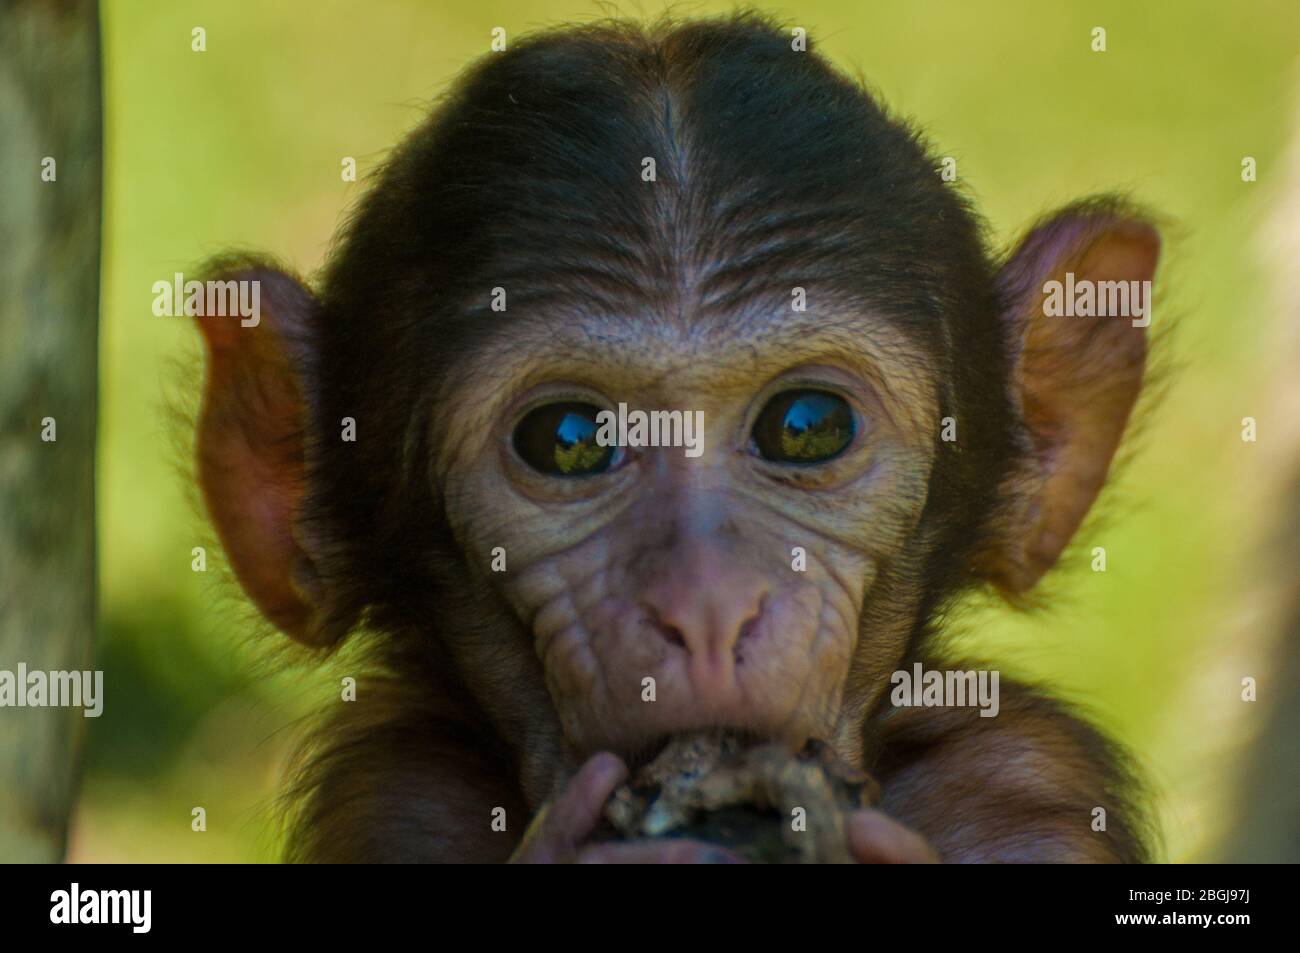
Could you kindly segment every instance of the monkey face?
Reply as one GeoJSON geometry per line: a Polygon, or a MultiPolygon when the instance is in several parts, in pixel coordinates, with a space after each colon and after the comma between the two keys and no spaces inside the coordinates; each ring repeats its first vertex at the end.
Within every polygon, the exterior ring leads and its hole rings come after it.
{"type": "Polygon", "coordinates": [[[877,363],[877,353],[907,347],[882,321],[860,320],[861,335],[826,334],[797,314],[773,314],[755,337],[763,346],[737,349],[725,339],[679,326],[658,326],[648,349],[644,324],[635,334],[612,321],[590,322],[567,333],[539,326],[529,347],[515,347],[508,377],[523,382],[518,392],[492,394],[471,382],[492,379],[467,367],[452,391],[456,434],[480,433],[482,440],[448,449],[444,483],[447,514],[485,585],[499,595],[544,669],[546,687],[566,740],[580,754],[606,748],[633,755],[673,731],[723,725],[797,746],[810,737],[829,738],[836,730],[849,673],[860,644],[891,663],[903,640],[891,632],[863,632],[860,618],[881,567],[901,552],[924,507],[934,429],[921,424],[934,405],[931,383],[917,370],[924,362],[877,363]],[[619,349],[624,332],[637,343],[635,353],[619,349]],[[466,427],[465,407],[475,407],[478,426],[466,427]],[[570,346],[570,334],[585,341],[582,351],[570,346]],[[592,340],[606,342],[593,360],[592,340]]]}
{"type": "MultiPolygon", "coordinates": [[[[1006,258],[993,258],[984,226],[916,134],[819,58],[794,51],[785,36],[744,19],[639,34],[626,28],[558,31],[485,60],[395,152],[349,221],[314,289],[257,255],[214,261],[210,277],[260,287],[258,322],[196,315],[209,353],[196,444],[198,480],[233,572],[264,618],[300,644],[325,653],[358,634],[369,684],[335,716],[329,742],[309,761],[307,821],[332,850],[344,813],[371,845],[377,827],[398,841],[496,838],[479,856],[508,843],[486,828],[483,803],[544,803],[585,756],[610,748],[636,765],[669,733],[720,726],[795,745],[816,736],[864,771],[893,749],[895,808],[929,801],[933,828],[956,828],[948,846],[1008,838],[997,814],[977,829],[965,790],[969,770],[1013,758],[1036,788],[1069,789],[1093,759],[1072,722],[1053,735],[1051,705],[1024,702],[1026,732],[1005,741],[952,713],[916,723],[885,709],[890,673],[931,653],[946,609],[965,592],[988,585],[1018,600],[1055,564],[1099,493],[1143,382],[1149,313],[1064,317],[1043,297],[1078,282],[1151,285],[1161,244],[1149,217],[1112,196],[1083,201],[1042,220],[1006,258]],[[933,766],[913,771],[918,750],[940,750],[933,766]]],[[[1039,820],[1085,813],[1110,786],[1102,781],[1069,812],[1033,793],[1032,840],[1060,841],[1039,820]]]]}

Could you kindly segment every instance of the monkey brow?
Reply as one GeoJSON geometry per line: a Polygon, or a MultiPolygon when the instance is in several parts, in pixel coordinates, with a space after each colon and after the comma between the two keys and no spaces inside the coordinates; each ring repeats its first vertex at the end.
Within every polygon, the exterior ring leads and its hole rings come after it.
{"type": "Polygon", "coordinates": [[[742,314],[727,321],[690,325],[640,312],[633,314],[548,314],[525,317],[518,313],[509,333],[498,335],[475,355],[471,363],[489,378],[519,380],[522,389],[551,380],[566,380],[606,390],[612,380],[624,388],[668,386],[688,375],[693,386],[708,390],[753,390],[781,372],[800,365],[823,364],[838,367],[868,382],[902,417],[920,413],[934,403],[936,367],[925,347],[894,322],[872,310],[837,308],[833,316],[803,312],[742,314]]]}

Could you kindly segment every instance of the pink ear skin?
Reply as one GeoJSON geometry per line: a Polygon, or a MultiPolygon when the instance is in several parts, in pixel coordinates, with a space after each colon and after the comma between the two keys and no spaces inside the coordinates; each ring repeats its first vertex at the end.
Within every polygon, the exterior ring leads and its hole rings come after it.
{"type": "Polygon", "coordinates": [[[220,269],[213,279],[258,282],[261,315],[256,325],[244,326],[236,316],[202,316],[195,319],[208,349],[205,383],[197,431],[198,476],[205,502],[229,561],[243,589],[267,619],[291,638],[308,645],[327,644],[318,627],[319,589],[309,555],[300,544],[296,524],[304,492],[304,453],[305,403],[293,347],[316,305],[309,291],[293,277],[252,263],[240,268],[220,269]]]}
{"type": "Polygon", "coordinates": [[[1151,307],[1147,294],[1159,260],[1160,238],[1152,224],[1104,207],[1084,206],[1064,211],[1029,233],[999,275],[1014,347],[1013,386],[1032,446],[1031,458],[1008,489],[1014,502],[999,535],[1002,541],[983,568],[992,582],[1010,596],[1026,592],[1054,565],[1088,513],[1105,480],[1143,382],[1147,352],[1146,321],[1131,313],[1106,316],[1046,315],[1044,285],[1055,280],[1065,284],[1071,272],[1075,288],[1083,282],[1137,282],[1146,308],[1151,307]]]}

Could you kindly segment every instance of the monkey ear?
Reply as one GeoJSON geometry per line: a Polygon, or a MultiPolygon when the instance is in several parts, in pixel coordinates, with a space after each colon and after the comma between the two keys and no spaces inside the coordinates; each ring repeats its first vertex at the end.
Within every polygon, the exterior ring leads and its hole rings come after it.
{"type": "Polygon", "coordinates": [[[216,263],[207,276],[209,280],[247,282],[254,313],[250,317],[206,315],[195,318],[207,347],[206,375],[196,441],[198,477],[207,507],[232,568],[243,589],[267,619],[293,639],[318,647],[335,640],[320,622],[326,616],[312,556],[300,524],[306,477],[304,443],[307,418],[304,384],[306,338],[317,304],[310,291],[298,280],[274,268],[247,260],[216,263]]]}
{"type": "Polygon", "coordinates": [[[1058,213],[1029,233],[999,273],[998,285],[1011,342],[1013,401],[1020,411],[1027,437],[1026,458],[1008,490],[1009,509],[1002,522],[1000,540],[981,568],[997,587],[1011,596],[1028,591],[1057,560],[1087,514],[1103,484],[1142,385],[1147,355],[1146,327],[1151,317],[1150,288],[1160,252],[1160,237],[1151,223],[1110,203],[1085,203],[1058,213]],[[1127,308],[1119,288],[1102,282],[1127,282],[1127,308]],[[1108,316],[1099,316],[1099,301],[1107,303],[1108,316]],[[1091,308],[1083,296],[1092,294],[1091,308]]]}

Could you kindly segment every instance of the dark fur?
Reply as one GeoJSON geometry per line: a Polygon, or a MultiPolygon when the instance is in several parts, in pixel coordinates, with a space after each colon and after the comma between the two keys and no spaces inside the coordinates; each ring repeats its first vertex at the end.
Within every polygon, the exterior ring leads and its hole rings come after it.
{"type": "MultiPolygon", "coordinates": [[[[483,613],[468,601],[438,488],[428,476],[434,387],[469,349],[508,333],[506,317],[488,311],[486,288],[507,286],[513,310],[574,307],[697,321],[741,337],[747,307],[807,283],[884,315],[934,356],[943,413],[963,421],[960,443],[939,443],[923,525],[932,534],[920,554],[921,593],[910,656],[920,657],[933,623],[960,593],[987,581],[978,556],[996,526],[1016,461],[1033,451],[1007,384],[1016,354],[999,315],[1016,289],[998,285],[981,223],[958,191],[943,182],[918,136],[814,54],[791,56],[788,33],[749,15],[645,30],[622,23],[536,36],[476,65],[385,164],[330,257],[305,327],[289,329],[308,406],[308,498],[302,518],[325,555],[317,562],[333,642],[364,627],[381,681],[362,682],[362,703],[342,707],[309,748],[293,797],[297,816],[288,856],[316,860],[502,859],[514,844],[487,831],[491,806],[525,817],[510,747],[494,734],[438,645],[438,628],[474,627],[483,613]],[[342,445],[335,426],[345,415],[366,422],[366,439],[342,445]],[[658,187],[635,188],[642,156],[658,157],[658,187]]],[[[968,711],[882,712],[874,758],[889,808],[953,858],[1048,859],[1070,855],[1144,860],[1143,821],[1125,796],[1133,787],[1110,745],[1056,702],[1004,682],[1002,716],[993,726],[968,711]],[[1111,831],[1087,843],[1058,843],[1059,813],[1107,806],[1111,831]],[[1022,812],[1021,834],[988,844],[1007,811],[1022,812]],[[1043,774],[1000,774],[1000,766],[1018,752],[1043,774]],[[1050,776],[1060,793],[1045,800],[1018,796],[1050,776]]],[[[1122,209],[1103,202],[1086,210],[1102,219],[1122,209]]]]}

